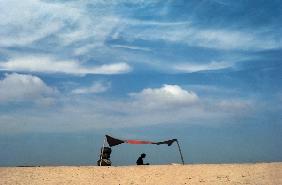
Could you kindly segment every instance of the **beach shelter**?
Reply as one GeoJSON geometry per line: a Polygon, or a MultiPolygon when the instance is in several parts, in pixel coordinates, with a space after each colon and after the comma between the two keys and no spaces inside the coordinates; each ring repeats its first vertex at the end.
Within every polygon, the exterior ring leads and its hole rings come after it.
{"type": "Polygon", "coordinates": [[[172,139],[164,141],[156,142],[149,141],[137,140],[124,140],[115,138],[108,135],[105,135],[105,137],[102,149],[102,154],[105,147],[106,140],[110,147],[125,143],[128,144],[154,144],[158,145],[163,144],[168,144],[166,145],[171,146],[175,141],[177,144],[179,153],[180,153],[181,160],[183,165],[184,165],[184,161],[183,157],[179,143],[177,139],[172,139]]]}

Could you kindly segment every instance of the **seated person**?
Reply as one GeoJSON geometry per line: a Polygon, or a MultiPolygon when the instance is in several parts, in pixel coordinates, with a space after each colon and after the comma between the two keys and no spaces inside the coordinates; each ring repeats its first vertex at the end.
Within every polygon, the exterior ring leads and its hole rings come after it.
{"type": "Polygon", "coordinates": [[[146,154],[142,153],[140,157],[137,159],[136,164],[139,165],[149,165],[149,163],[144,164],[143,159],[144,158],[146,157],[146,154]]]}

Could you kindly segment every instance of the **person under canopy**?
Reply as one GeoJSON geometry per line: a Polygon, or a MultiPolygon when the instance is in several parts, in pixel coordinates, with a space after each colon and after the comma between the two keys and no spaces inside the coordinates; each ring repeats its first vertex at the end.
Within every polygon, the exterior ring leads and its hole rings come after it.
{"type": "Polygon", "coordinates": [[[143,159],[144,157],[145,159],[146,155],[145,153],[142,153],[140,157],[137,159],[136,164],[139,165],[149,165],[149,163],[144,164],[143,159]]]}

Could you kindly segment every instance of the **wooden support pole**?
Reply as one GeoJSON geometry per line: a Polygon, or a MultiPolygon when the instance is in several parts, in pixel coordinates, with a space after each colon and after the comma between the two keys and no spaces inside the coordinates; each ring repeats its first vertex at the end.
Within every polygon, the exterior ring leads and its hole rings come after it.
{"type": "Polygon", "coordinates": [[[103,145],[102,150],[100,157],[100,167],[102,163],[102,157],[104,150],[106,139],[106,137],[104,137],[103,145]]]}
{"type": "Polygon", "coordinates": [[[178,147],[181,158],[182,163],[184,166],[184,161],[183,157],[180,146],[178,140],[176,140],[178,147]]]}

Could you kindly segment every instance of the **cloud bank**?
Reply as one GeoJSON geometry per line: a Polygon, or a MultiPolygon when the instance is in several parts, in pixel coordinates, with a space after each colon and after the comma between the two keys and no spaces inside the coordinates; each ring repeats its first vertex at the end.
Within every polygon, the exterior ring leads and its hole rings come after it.
{"type": "MultiPolygon", "coordinates": [[[[0,122],[9,120],[14,124],[21,125],[15,120],[20,120],[29,112],[29,117],[25,117],[27,130],[32,129],[40,131],[46,130],[57,131],[68,131],[93,129],[120,128],[156,125],[177,124],[198,124],[213,125],[217,124],[228,123],[234,118],[238,120],[243,119],[253,114],[255,103],[249,100],[235,99],[227,99],[215,100],[202,98],[198,96],[196,92],[187,90],[178,85],[166,84],[158,88],[145,88],[139,92],[131,93],[127,98],[121,99],[104,98],[99,96],[91,96],[91,98],[76,95],[85,94],[102,93],[105,89],[99,85],[95,85],[74,90],[69,96],[59,96],[57,100],[59,107],[54,107],[54,111],[45,112],[44,109],[35,111],[31,108],[16,114],[10,113],[4,116],[0,117],[0,122]],[[48,116],[48,121],[44,119],[48,116]]],[[[9,129],[9,124],[4,128],[9,129]]]]}

